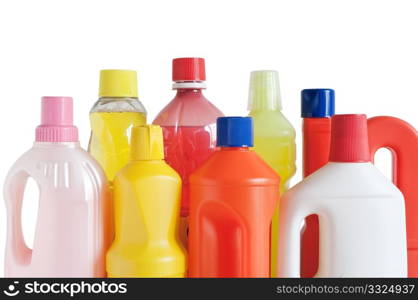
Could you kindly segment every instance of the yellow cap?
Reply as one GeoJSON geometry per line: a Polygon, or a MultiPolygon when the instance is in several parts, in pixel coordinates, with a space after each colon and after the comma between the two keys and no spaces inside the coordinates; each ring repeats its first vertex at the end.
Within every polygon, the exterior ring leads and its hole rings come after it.
{"type": "Polygon", "coordinates": [[[136,71],[130,70],[101,70],[100,74],[100,78],[99,97],[130,97],[134,98],[138,97],[137,92],[137,76],[136,71]]]}
{"type": "Polygon", "coordinates": [[[135,126],[132,130],[131,156],[132,160],[160,160],[164,159],[164,152],[163,141],[162,128],[157,125],[142,125],[140,126],[135,126]]]}

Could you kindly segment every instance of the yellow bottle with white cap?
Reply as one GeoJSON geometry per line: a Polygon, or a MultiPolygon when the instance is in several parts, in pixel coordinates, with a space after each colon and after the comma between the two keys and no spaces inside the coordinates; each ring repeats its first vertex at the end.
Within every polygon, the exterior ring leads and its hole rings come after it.
{"type": "Polygon", "coordinates": [[[162,129],[156,125],[146,125],[133,128],[132,133],[132,144],[131,161],[116,174],[114,181],[115,240],[107,254],[107,272],[109,277],[186,277],[186,253],[180,242],[178,234],[180,213],[181,178],[164,160],[162,129]]]}
{"type": "Polygon", "coordinates": [[[115,175],[129,160],[130,152],[130,147],[131,129],[135,126],[146,124],[146,112],[144,107],[138,99],[137,86],[137,76],[135,71],[129,70],[102,70],[100,73],[100,80],[99,99],[90,111],[90,121],[92,132],[89,147],[90,154],[97,160],[104,170],[108,180],[112,182],[115,175]]]}

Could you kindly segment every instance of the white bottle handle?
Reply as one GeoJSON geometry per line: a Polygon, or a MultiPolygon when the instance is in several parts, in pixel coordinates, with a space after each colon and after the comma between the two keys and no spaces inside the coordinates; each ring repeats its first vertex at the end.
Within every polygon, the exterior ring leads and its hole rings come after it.
{"type": "MultiPolygon", "coordinates": [[[[29,175],[25,170],[19,170],[9,174],[5,183],[4,191],[7,213],[7,231],[6,254],[7,260],[6,265],[11,264],[23,267],[30,264],[32,255],[32,251],[25,243],[23,235],[21,217],[24,192],[29,175]]],[[[6,267],[6,274],[7,272],[7,265],[6,267]]]]}
{"type": "Polygon", "coordinates": [[[299,205],[290,197],[288,192],[281,200],[280,207],[278,251],[278,258],[277,273],[278,277],[300,277],[300,264],[301,256],[300,252],[301,244],[301,231],[303,223],[306,217],[314,213],[314,212],[308,210],[305,204],[300,203],[299,205]]]}

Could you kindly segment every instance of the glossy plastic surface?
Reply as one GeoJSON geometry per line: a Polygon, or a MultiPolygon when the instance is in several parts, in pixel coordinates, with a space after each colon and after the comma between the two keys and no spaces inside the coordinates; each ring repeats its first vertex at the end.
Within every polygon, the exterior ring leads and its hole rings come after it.
{"type": "Polygon", "coordinates": [[[93,107],[90,113],[90,123],[92,131],[89,146],[89,151],[93,157],[97,160],[104,170],[109,181],[113,181],[114,177],[119,170],[128,163],[130,155],[130,147],[131,131],[132,127],[146,124],[146,113],[144,108],[137,98],[100,98],[93,107]]]}
{"type": "MultiPolygon", "coordinates": [[[[280,176],[280,194],[283,194],[287,188],[290,180],[296,171],[296,147],[295,138],[296,134],[294,128],[281,111],[282,107],[278,72],[273,70],[251,71],[248,107],[250,111],[249,114],[253,119],[254,127],[254,149],[259,156],[280,176]]],[[[272,244],[271,257],[271,276],[275,276],[275,268],[277,261],[278,213],[278,207],[273,218],[271,230],[271,240],[272,244]]]]}
{"type": "Polygon", "coordinates": [[[5,268],[5,276],[10,277],[105,277],[105,253],[112,238],[113,229],[110,212],[111,208],[107,181],[102,170],[94,159],[86,152],[80,148],[78,142],[60,143],[40,142],[18,159],[9,172],[5,182],[4,191],[8,217],[5,268]],[[29,176],[35,180],[40,190],[38,215],[36,225],[33,249],[28,248],[23,239],[21,214],[23,196],[26,183],[29,176]]]}
{"type": "Polygon", "coordinates": [[[189,276],[194,277],[270,277],[270,230],[271,220],[279,198],[279,177],[255,152],[245,148],[223,148],[216,152],[199,168],[190,177],[191,187],[190,191],[191,199],[189,242],[189,276]]]}
{"type": "Polygon", "coordinates": [[[181,237],[184,245],[187,245],[187,218],[189,214],[189,175],[207,159],[216,149],[216,119],[224,115],[219,110],[204,97],[201,89],[178,89],[175,97],[158,115],[152,124],[160,125],[163,128],[165,160],[182,178],[182,191],[181,210],[182,222],[181,237]]]}
{"type": "MultiPolygon", "coordinates": [[[[290,179],[296,173],[296,154],[295,131],[290,123],[280,111],[251,111],[249,115],[253,118],[254,124],[254,150],[280,177],[280,194],[282,194],[287,190],[290,179]]],[[[274,267],[277,263],[276,249],[278,232],[278,221],[279,215],[277,210],[273,218],[271,231],[272,237],[272,258],[271,262],[274,267]]],[[[275,276],[275,270],[272,266],[272,276],[275,276]]]]}
{"type": "MultiPolygon", "coordinates": [[[[303,139],[303,177],[306,177],[325,165],[328,161],[329,157],[331,133],[331,118],[304,118],[302,123],[303,139]]],[[[302,232],[301,249],[301,277],[306,278],[314,277],[318,269],[319,241],[319,229],[318,216],[314,214],[309,216],[305,219],[305,225],[302,232]]]]}
{"type": "Polygon", "coordinates": [[[334,163],[330,162],[288,191],[281,200],[280,208],[279,261],[277,268],[279,277],[300,277],[300,242],[301,224],[308,215],[315,214],[319,215],[320,235],[319,270],[315,277],[407,277],[407,262],[405,208],[403,196],[399,190],[378,170],[370,163],[334,163]]]}
{"type": "MultiPolygon", "coordinates": [[[[416,155],[418,147],[417,131],[409,124],[397,118],[391,117],[383,116],[368,119],[368,128],[370,151],[372,158],[379,148],[387,148],[392,151],[393,159],[393,182],[402,192],[405,198],[408,240],[408,277],[418,277],[418,233],[416,223],[417,219],[413,213],[417,210],[418,188],[417,190],[415,171],[418,166],[418,156],[416,155]]],[[[329,143],[331,135],[330,124],[330,119],[324,118],[307,118],[303,120],[304,144],[304,175],[305,177],[318,169],[328,161],[329,143]]],[[[306,218],[306,225],[303,233],[302,242],[302,250],[301,273],[302,277],[313,277],[318,269],[319,227],[317,215],[312,215],[306,218]]]]}
{"type": "Polygon", "coordinates": [[[253,147],[253,121],[251,117],[229,117],[221,117],[217,119],[217,147],[253,147]]]}
{"type": "Polygon", "coordinates": [[[161,127],[153,125],[135,127],[133,130],[132,159],[130,163],[121,170],[116,176],[114,182],[115,224],[116,231],[115,240],[107,255],[107,270],[110,277],[184,277],[186,273],[186,255],[179,238],[181,180],[178,174],[163,161],[163,143],[161,127]]]}
{"type": "Polygon", "coordinates": [[[335,111],[335,93],[333,89],[304,89],[301,93],[301,114],[302,118],[321,118],[330,117],[334,115],[335,111]]]}
{"type": "Polygon", "coordinates": [[[408,252],[408,271],[409,277],[418,277],[418,179],[418,135],[416,130],[411,125],[404,121],[393,117],[382,116],[368,119],[368,126],[370,149],[372,158],[379,148],[387,148],[392,152],[393,164],[393,182],[402,192],[405,198],[407,230],[408,252]]]}

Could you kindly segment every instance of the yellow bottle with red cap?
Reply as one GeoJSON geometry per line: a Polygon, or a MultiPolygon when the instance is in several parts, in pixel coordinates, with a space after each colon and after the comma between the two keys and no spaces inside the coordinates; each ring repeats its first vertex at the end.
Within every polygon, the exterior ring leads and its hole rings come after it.
{"type": "Polygon", "coordinates": [[[186,256],[185,251],[179,239],[178,232],[180,217],[181,178],[164,160],[163,138],[161,127],[154,125],[145,125],[132,128],[132,138],[131,161],[116,174],[114,181],[115,240],[107,254],[107,272],[109,277],[184,277],[186,273],[186,256]]]}

